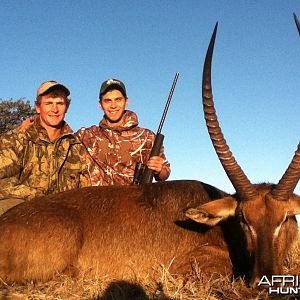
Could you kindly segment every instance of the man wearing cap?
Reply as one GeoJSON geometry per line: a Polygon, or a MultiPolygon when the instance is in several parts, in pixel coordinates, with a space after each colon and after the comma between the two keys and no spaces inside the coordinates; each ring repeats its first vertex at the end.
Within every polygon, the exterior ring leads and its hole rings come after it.
{"type": "Polygon", "coordinates": [[[125,86],[122,81],[115,79],[109,79],[102,83],[100,90],[99,99],[100,106],[104,112],[104,116],[99,125],[80,129],[76,134],[88,151],[92,159],[90,160],[88,164],[92,185],[132,185],[135,166],[137,162],[147,164],[148,168],[154,170],[154,178],[159,181],[168,179],[170,172],[170,165],[165,156],[163,147],[159,156],[154,156],[149,159],[150,152],[156,135],[148,129],[142,128],[138,126],[138,119],[136,114],[130,110],[126,110],[128,104],[128,100],[125,86]]]}
{"type": "Polygon", "coordinates": [[[70,103],[70,99],[68,99],[70,92],[67,87],[60,83],[55,81],[48,81],[41,84],[37,91],[35,106],[38,115],[34,117],[32,124],[25,129],[17,128],[11,131],[1,135],[0,152],[0,214],[9,208],[25,200],[40,196],[59,192],[90,185],[90,181],[87,169],[87,152],[78,139],[75,138],[72,131],[64,119],[70,103]]]}

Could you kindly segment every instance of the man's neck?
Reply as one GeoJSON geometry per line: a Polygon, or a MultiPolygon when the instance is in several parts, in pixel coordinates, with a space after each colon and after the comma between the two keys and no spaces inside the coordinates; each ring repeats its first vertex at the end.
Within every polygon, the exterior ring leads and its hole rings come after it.
{"type": "Polygon", "coordinates": [[[62,128],[58,128],[48,127],[49,128],[45,128],[48,134],[49,139],[52,143],[53,142],[61,136],[62,128]]]}
{"type": "Polygon", "coordinates": [[[107,118],[105,118],[106,120],[107,125],[111,128],[114,129],[120,127],[123,123],[123,118],[124,114],[117,122],[113,122],[107,118]]]}
{"type": "Polygon", "coordinates": [[[53,142],[61,136],[63,128],[63,125],[62,125],[58,127],[52,127],[45,124],[40,120],[40,125],[46,130],[50,141],[53,142]]]}

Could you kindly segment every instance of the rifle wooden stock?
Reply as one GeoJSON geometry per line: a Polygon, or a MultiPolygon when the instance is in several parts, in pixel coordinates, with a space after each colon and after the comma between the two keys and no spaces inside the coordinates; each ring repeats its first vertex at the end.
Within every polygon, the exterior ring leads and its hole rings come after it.
{"type": "MultiPolygon", "coordinates": [[[[156,136],[149,158],[153,157],[154,156],[159,156],[163,144],[164,136],[163,134],[158,133],[156,136]]],[[[143,174],[141,182],[142,184],[147,183],[151,183],[153,179],[154,173],[154,171],[150,169],[146,166],[145,170],[143,174]]]]}

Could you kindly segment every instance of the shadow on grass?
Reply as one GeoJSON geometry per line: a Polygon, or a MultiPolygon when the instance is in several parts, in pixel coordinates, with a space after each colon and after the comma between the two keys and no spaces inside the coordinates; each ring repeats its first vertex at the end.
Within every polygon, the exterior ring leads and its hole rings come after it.
{"type": "Polygon", "coordinates": [[[110,284],[101,296],[99,296],[93,300],[173,300],[172,298],[165,296],[163,292],[158,292],[160,293],[156,295],[152,295],[148,296],[141,285],[135,283],[131,283],[126,281],[117,281],[110,283],[110,284]]]}

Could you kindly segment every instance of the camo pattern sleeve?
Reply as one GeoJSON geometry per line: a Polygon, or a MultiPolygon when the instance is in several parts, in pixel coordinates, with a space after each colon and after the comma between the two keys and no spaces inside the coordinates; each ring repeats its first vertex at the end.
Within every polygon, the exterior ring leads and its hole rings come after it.
{"type": "Polygon", "coordinates": [[[23,134],[17,134],[13,131],[9,132],[4,134],[1,134],[0,139],[1,139],[0,144],[0,158],[1,156],[0,165],[0,179],[16,175],[20,172],[20,153],[22,153],[24,149],[22,141],[23,141],[23,134]]]}
{"type": "MultiPolygon", "coordinates": [[[[93,126],[89,128],[82,128],[76,133],[80,140],[86,148],[90,155],[88,162],[88,167],[92,185],[128,185],[132,184],[135,166],[137,162],[146,163],[149,157],[155,137],[154,133],[147,129],[138,127],[138,120],[136,114],[130,111],[126,111],[124,118],[124,123],[120,127],[112,129],[108,126],[105,119],[101,121],[99,126],[93,126]]],[[[170,172],[170,165],[165,156],[163,147],[160,154],[164,159],[165,168],[170,172]]]]}
{"type": "Polygon", "coordinates": [[[1,135],[0,152],[0,200],[10,198],[23,198],[28,199],[32,198],[37,195],[41,195],[43,191],[21,184],[19,178],[22,171],[22,160],[25,150],[26,138],[26,134],[20,131],[17,128],[13,130],[1,135]]]}
{"type": "Polygon", "coordinates": [[[1,135],[0,154],[0,199],[15,198],[29,199],[46,194],[50,194],[91,185],[87,167],[87,153],[85,149],[75,137],[67,124],[64,125],[62,135],[54,142],[50,142],[46,131],[39,123],[39,119],[35,119],[34,124],[24,131],[18,128],[6,134],[1,135]]]}

